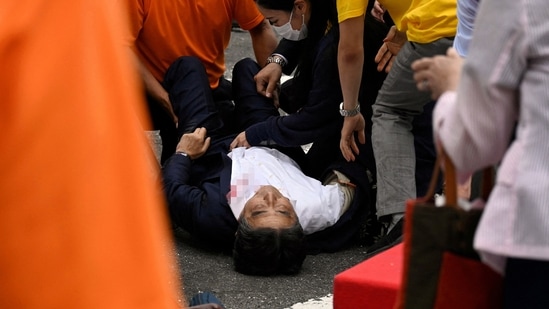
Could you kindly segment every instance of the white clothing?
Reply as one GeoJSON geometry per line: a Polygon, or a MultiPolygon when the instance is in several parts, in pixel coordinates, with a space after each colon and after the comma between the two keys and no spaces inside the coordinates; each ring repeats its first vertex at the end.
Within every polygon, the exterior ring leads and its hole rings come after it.
{"type": "Polygon", "coordinates": [[[433,125],[437,138],[453,161],[463,181],[465,176],[487,166],[497,164],[501,161],[495,186],[488,201],[473,244],[487,263],[503,274],[505,257],[545,260],[549,260],[549,20],[549,6],[546,0],[482,0],[476,15],[473,37],[463,70],[457,93],[446,93],[439,99],[434,112],[433,125]],[[511,142],[517,119],[516,138],[511,142]]]}
{"type": "Polygon", "coordinates": [[[299,167],[291,158],[276,150],[264,147],[254,147],[248,148],[241,147],[233,149],[229,155],[232,160],[231,189],[229,204],[237,220],[247,200],[253,196],[258,188],[263,185],[271,185],[278,189],[282,194],[291,200],[305,234],[310,234],[322,230],[335,224],[340,217],[344,199],[343,194],[338,184],[323,185],[320,181],[303,174],[299,167]]]}

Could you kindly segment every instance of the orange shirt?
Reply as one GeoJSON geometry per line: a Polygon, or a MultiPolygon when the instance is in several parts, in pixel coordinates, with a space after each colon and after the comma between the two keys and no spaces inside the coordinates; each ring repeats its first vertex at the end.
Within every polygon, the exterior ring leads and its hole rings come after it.
{"type": "Polygon", "coordinates": [[[2,95],[0,159],[0,308],[72,308],[87,309],[110,308],[181,308],[179,274],[176,270],[167,218],[159,184],[154,178],[154,158],[138,118],[147,119],[137,73],[129,62],[128,51],[121,45],[122,29],[121,10],[110,0],[37,0],[33,1],[5,0],[0,2],[0,89],[2,95]]]}
{"type": "Polygon", "coordinates": [[[162,81],[169,66],[178,58],[182,56],[197,56],[205,66],[212,89],[218,87],[218,82],[225,72],[225,62],[224,53],[229,44],[233,19],[237,21],[243,30],[249,30],[260,24],[264,19],[253,0],[204,0],[182,1],[146,0],[126,0],[130,19],[130,31],[127,35],[127,44],[131,46],[158,81],[162,81]]]}

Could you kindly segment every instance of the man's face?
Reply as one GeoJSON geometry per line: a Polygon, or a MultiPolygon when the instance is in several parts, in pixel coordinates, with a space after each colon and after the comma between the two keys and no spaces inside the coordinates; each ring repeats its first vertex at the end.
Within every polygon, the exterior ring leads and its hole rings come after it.
{"type": "Polygon", "coordinates": [[[251,227],[256,228],[288,228],[294,225],[298,219],[294,209],[288,198],[282,195],[281,192],[274,187],[269,185],[270,186],[262,186],[246,203],[241,215],[247,220],[251,227]]]}

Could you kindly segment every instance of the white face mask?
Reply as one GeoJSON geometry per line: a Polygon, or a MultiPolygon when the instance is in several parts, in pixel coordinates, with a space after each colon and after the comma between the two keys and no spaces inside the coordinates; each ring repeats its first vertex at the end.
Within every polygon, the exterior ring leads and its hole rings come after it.
{"type": "Polygon", "coordinates": [[[306,38],[308,33],[307,28],[304,22],[304,15],[302,15],[303,21],[302,20],[302,25],[300,30],[294,30],[291,26],[291,22],[293,14],[293,10],[292,10],[289,21],[285,24],[282,26],[276,27],[278,26],[273,26],[274,30],[281,36],[286,39],[294,41],[298,41],[306,38]]]}

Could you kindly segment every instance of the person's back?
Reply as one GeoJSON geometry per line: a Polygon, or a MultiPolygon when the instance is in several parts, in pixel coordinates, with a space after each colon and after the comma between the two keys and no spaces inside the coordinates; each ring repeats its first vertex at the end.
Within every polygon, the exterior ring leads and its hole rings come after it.
{"type": "Polygon", "coordinates": [[[504,275],[503,292],[504,308],[549,308],[549,287],[547,280],[549,273],[549,195],[549,174],[547,138],[549,134],[549,96],[547,92],[549,81],[549,7],[544,0],[515,1],[511,0],[481,0],[475,20],[475,29],[456,93],[444,93],[436,107],[434,123],[438,140],[448,156],[453,160],[460,179],[484,167],[499,164],[496,183],[485,206],[483,215],[475,234],[474,245],[486,263],[504,275]],[[455,95],[455,100],[443,99],[455,95]]]}
{"type": "Polygon", "coordinates": [[[178,58],[182,56],[197,56],[205,66],[209,77],[210,87],[216,88],[225,71],[224,53],[229,44],[233,20],[237,21],[242,29],[249,30],[264,19],[257,11],[252,1],[247,4],[231,0],[164,1],[160,0],[139,1],[133,0],[127,0],[129,7],[131,26],[130,44],[135,43],[135,51],[157,80],[162,81],[169,66],[178,58]]]}

